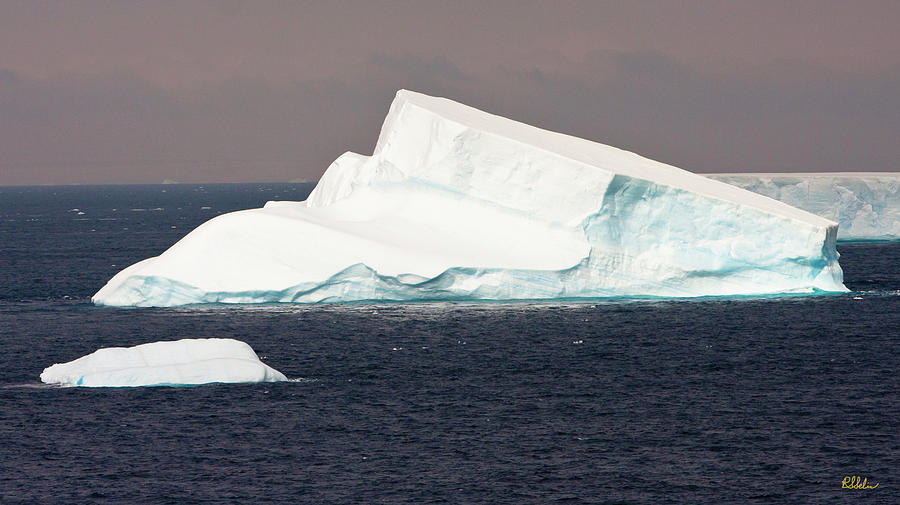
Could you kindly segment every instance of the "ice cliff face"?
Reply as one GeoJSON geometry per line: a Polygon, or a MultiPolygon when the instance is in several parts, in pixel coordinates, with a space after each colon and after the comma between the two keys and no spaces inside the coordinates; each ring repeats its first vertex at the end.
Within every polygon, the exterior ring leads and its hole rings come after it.
{"type": "Polygon", "coordinates": [[[839,222],[838,240],[844,241],[865,240],[900,240],[900,173],[875,173],[756,174],[716,174],[707,176],[772,198],[821,216],[839,222]]]}
{"type": "Polygon", "coordinates": [[[285,381],[284,375],[261,362],[251,347],[243,342],[231,339],[183,339],[176,341],[153,342],[128,348],[104,348],[70,362],[52,365],[44,370],[40,377],[43,383],[89,387],[179,386],[212,383],[247,383],[285,381]]]}
{"type": "Polygon", "coordinates": [[[329,167],[306,202],[269,202],[264,208],[232,213],[206,222],[161,255],[138,263],[117,274],[92,299],[100,305],[162,306],[195,303],[311,302],[364,300],[515,299],[632,296],[686,297],[845,290],[835,248],[836,223],[771,199],[609,146],[528,126],[447,100],[400,90],[391,107],[372,157],[346,152],[329,167]]]}

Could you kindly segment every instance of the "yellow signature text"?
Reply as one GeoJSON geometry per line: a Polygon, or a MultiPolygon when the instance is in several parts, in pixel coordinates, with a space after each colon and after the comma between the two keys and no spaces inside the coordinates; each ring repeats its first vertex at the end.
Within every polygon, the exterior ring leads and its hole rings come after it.
{"type": "Polygon", "coordinates": [[[842,489],[873,489],[877,488],[879,484],[877,483],[873,486],[868,485],[867,478],[862,478],[859,476],[845,476],[842,481],[842,489]]]}

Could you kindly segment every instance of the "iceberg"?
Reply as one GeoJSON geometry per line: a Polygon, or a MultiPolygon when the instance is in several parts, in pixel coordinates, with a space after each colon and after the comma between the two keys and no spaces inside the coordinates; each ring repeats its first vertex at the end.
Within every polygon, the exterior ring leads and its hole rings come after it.
{"type": "Polygon", "coordinates": [[[706,174],[708,177],[764,195],[829,219],[839,223],[838,241],[900,240],[900,172],[852,172],[848,173],[807,173],[803,174],[773,173],[706,174]]]}
{"type": "Polygon", "coordinates": [[[42,383],[90,387],[180,386],[195,385],[211,383],[249,383],[287,381],[283,374],[261,362],[257,355],[247,343],[232,339],[211,338],[207,339],[186,339],[148,343],[126,348],[103,348],[70,362],[53,365],[44,369],[40,376],[42,383]]]}
{"type": "Polygon", "coordinates": [[[202,303],[340,302],[370,300],[497,300],[614,297],[682,297],[845,291],[836,249],[837,223],[764,196],[602,144],[529,126],[448,100],[400,90],[391,105],[372,156],[346,152],[330,165],[307,200],[302,202],[269,202],[262,208],[233,212],[207,221],[157,257],[146,259],[122,270],[93,296],[94,304],[116,306],[168,306],[202,303]]]}

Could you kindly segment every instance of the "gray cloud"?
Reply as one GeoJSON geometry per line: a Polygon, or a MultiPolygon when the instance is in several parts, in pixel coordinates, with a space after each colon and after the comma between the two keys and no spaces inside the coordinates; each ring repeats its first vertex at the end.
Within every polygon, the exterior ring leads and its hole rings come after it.
{"type": "Polygon", "coordinates": [[[617,6],[575,2],[552,6],[542,2],[497,2],[484,3],[363,2],[268,5],[248,10],[243,3],[113,4],[6,3],[0,10],[0,112],[0,184],[95,182],[221,181],[315,179],[344,150],[370,153],[393,93],[403,87],[450,98],[521,121],[615,145],[695,171],[799,170],[900,170],[900,101],[895,90],[900,89],[900,41],[890,20],[900,13],[897,3],[795,3],[790,10],[775,2],[734,3],[727,7],[697,3],[677,8],[669,2],[617,6]]]}
{"type": "Polygon", "coordinates": [[[534,71],[517,74],[531,92],[527,113],[519,119],[542,124],[550,128],[612,144],[695,171],[780,171],[900,170],[900,145],[895,141],[900,130],[900,98],[894,90],[900,89],[900,70],[865,76],[823,72],[808,80],[774,82],[767,79],[731,79],[699,73],[659,54],[642,53],[613,55],[613,71],[593,79],[570,78],[534,71]]]}
{"type": "Polygon", "coordinates": [[[129,76],[107,76],[89,79],[59,79],[35,81],[8,74],[0,88],[0,125],[4,170],[3,183],[51,183],[59,172],[68,173],[69,182],[159,182],[166,178],[189,181],[289,180],[296,178],[316,178],[328,163],[348,147],[366,148],[360,141],[377,135],[379,123],[375,114],[364,112],[374,100],[341,83],[325,82],[276,87],[257,81],[232,81],[203,92],[172,93],[129,76]]]}

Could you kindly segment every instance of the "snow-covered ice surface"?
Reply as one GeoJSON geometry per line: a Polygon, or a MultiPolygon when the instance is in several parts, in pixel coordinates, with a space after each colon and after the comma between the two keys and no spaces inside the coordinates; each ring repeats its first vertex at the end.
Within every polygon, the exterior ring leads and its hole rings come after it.
{"type": "Polygon", "coordinates": [[[329,167],[306,202],[270,202],[263,208],[225,214],[206,222],[158,257],[147,259],[118,272],[92,299],[97,305],[164,306],[197,303],[238,303],[394,300],[552,299],[577,297],[747,295],[845,290],[835,247],[837,223],[757,194],[605,145],[532,127],[448,100],[400,90],[392,104],[372,157],[346,152],[329,167]]]}
{"type": "Polygon", "coordinates": [[[845,241],[874,240],[900,240],[900,172],[869,172],[865,173],[813,173],[803,174],[771,173],[711,174],[707,176],[781,201],[839,223],[838,240],[845,241]]]}
{"type": "Polygon", "coordinates": [[[149,343],[127,348],[103,348],[70,362],[49,366],[40,374],[43,383],[75,386],[96,387],[176,386],[216,383],[249,383],[287,381],[283,374],[261,362],[249,344],[233,339],[187,339],[149,343]]]}

